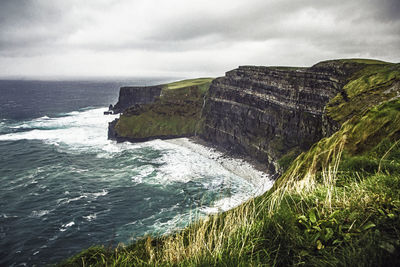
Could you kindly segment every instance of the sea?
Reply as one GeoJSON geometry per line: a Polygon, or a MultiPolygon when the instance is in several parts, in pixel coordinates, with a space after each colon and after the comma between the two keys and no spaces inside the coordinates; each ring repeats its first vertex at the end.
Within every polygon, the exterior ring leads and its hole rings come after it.
{"type": "Polygon", "coordinates": [[[264,174],[255,170],[248,164],[237,159],[229,159],[216,150],[197,144],[186,138],[171,140],[156,140],[140,143],[118,143],[107,139],[108,123],[120,115],[103,115],[109,105],[117,102],[120,85],[147,85],[161,83],[161,78],[147,79],[133,79],[128,82],[112,81],[52,81],[0,80],[0,266],[40,266],[57,263],[91,246],[98,245],[114,247],[121,243],[128,245],[144,235],[160,235],[174,232],[200,217],[227,210],[268,189],[273,184],[264,174]]]}

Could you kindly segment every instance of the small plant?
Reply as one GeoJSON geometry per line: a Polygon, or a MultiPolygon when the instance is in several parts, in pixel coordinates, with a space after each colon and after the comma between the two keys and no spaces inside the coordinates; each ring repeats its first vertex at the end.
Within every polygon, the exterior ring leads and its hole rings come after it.
{"type": "Polygon", "coordinates": [[[314,208],[309,211],[308,216],[302,215],[297,218],[300,225],[304,230],[304,234],[307,239],[311,241],[311,243],[315,245],[316,249],[319,250],[323,249],[328,246],[336,246],[349,241],[352,237],[368,230],[377,226],[370,221],[369,221],[357,228],[354,226],[356,221],[353,221],[350,225],[342,222],[339,223],[335,217],[338,215],[339,211],[337,210],[325,218],[319,214],[318,209],[314,208]]]}

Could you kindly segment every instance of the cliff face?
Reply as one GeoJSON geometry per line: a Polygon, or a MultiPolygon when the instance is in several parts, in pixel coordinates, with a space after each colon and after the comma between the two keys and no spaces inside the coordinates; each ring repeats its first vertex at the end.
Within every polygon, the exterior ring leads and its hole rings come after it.
{"type": "Polygon", "coordinates": [[[331,134],[338,129],[339,124],[327,117],[324,112],[324,108],[330,99],[341,92],[346,80],[351,74],[360,69],[359,64],[349,64],[326,62],[322,62],[310,68],[298,68],[242,66],[237,69],[227,72],[225,76],[217,79],[212,83],[203,113],[205,119],[204,130],[202,137],[207,140],[228,147],[237,152],[246,154],[267,165],[271,172],[276,172],[279,168],[277,162],[283,155],[291,151],[295,153],[306,150],[314,143],[323,137],[331,134]]]}
{"type": "Polygon", "coordinates": [[[156,85],[158,86],[135,87],[121,87],[120,89],[119,98],[117,104],[113,108],[114,113],[121,113],[126,109],[136,104],[145,104],[152,103],[161,95],[162,85],[156,85]]]}

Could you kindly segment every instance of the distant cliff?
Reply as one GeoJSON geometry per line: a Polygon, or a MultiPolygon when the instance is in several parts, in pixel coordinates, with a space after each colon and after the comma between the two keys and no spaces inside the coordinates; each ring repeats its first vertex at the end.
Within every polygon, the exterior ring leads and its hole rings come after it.
{"type": "Polygon", "coordinates": [[[152,103],[160,96],[163,85],[156,85],[158,86],[135,87],[120,87],[119,97],[118,101],[113,108],[114,113],[122,113],[126,109],[136,104],[145,104],[152,103]]]}
{"type": "Polygon", "coordinates": [[[123,87],[120,92],[119,101],[114,108],[114,112],[121,112],[121,106],[127,106],[120,117],[109,124],[108,138],[119,141],[123,141],[140,142],[159,138],[163,139],[196,135],[201,132],[202,126],[200,118],[205,99],[205,95],[213,78],[199,78],[150,87],[123,87]]]}

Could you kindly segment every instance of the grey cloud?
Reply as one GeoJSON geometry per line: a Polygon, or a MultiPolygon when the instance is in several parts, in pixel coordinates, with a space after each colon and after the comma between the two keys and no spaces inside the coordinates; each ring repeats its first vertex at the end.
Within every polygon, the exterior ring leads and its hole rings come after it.
{"type": "MultiPolygon", "coordinates": [[[[139,35],[125,38],[131,34],[128,27],[121,29],[119,24],[115,25],[115,32],[120,33],[121,38],[108,32],[90,35],[92,30],[96,31],[103,17],[119,9],[112,9],[130,1],[113,1],[109,0],[91,1],[68,0],[63,1],[41,0],[0,0],[0,57],[27,57],[56,54],[60,56],[65,52],[81,51],[82,55],[89,53],[127,53],[140,52],[166,54],[184,54],[190,57],[190,53],[222,50],[227,51],[238,51],[249,43],[290,44],[291,49],[299,53],[307,46],[319,51],[321,55],[331,55],[337,57],[363,55],[379,56],[400,61],[400,7],[399,0],[318,0],[278,0],[274,1],[256,0],[226,2],[225,7],[217,0],[213,2],[213,8],[205,8],[201,10],[195,10],[185,2],[186,9],[177,13],[172,6],[170,10],[154,10],[154,14],[149,13],[146,21],[148,28],[139,35]],[[82,29],[89,35],[80,35],[77,42],[65,42],[82,29]],[[83,13],[77,12],[82,8],[89,11],[83,13]],[[313,20],[315,15],[320,20],[313,20]]],[[[289,62],[292,56],[292,51],[277,51],[283,62],[289,62]]],[[[254,59],[256,51],[246,51],[242,54],[243,59],[254,59]]],[[[133,14],[131,24],[132,29],[138,27],[133,14]]],[[[209,69],[218,69],[222,64],[210,61],[215,67],[209,69]]],[[[191,69],[205,67],[200,65],[191,65],[191,69]]],[[[260,45],[258,49],[262,53],[267,50],[260,45]]],[[[308,55],[309,59],[315,59],[315,55],[308,55]]],[[[277,46],[273,49],[288,49],[277,46]]],[[[305,61],[308,56],[302,55],[305,61]]],[[[120,14],[113,14],[116,18],[120,14]]]]}
{"type": "Polygon", "coordinates": [[[45,53],[67,34],[72,32],[79,26],[73,21],[69,21],[66,16],[68,13],[68,5],[56,5],[56,1],[45,1],[41,0],[37,1],[27,0],[2,0],[0,4],[0,54],[10,56],[40,54],[45,53]]]}
{"type": "Polygon", "coordinates": [[[370,1],[366,1],[367,9],[371,11],[371,15],[374,19],[379,20],[385,22],[400,21],[400,1],[398,0],[384,0],[378,1],[368,0],[370,1]]]}

